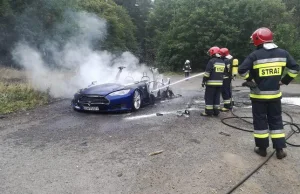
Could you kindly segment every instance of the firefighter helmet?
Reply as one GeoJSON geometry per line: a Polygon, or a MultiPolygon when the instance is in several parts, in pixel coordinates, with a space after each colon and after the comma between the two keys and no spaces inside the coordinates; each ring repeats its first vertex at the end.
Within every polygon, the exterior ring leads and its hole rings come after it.
{"type": "Polygon", "coordinates": [[[220,54],[220,48],[216,46],[213,46],[215,47],[211,47],[208,51],[208,54],[211,56],[218,54],[220,54]]]}
{"type": "Polygon", "coordinates": [[[251,34],[252,43],[256,46],[258,46],[264,43],[271,42],[273,42],[273,34],[271,30],[267,28],[263,27],[261,28],[260,28],[253,32],[252,36],[251,34]]]}
{"type": "Polygon", "coordinates": [[[230,54],[228,49],[226,48],[221,48],[220,51],[220,55],[223,57],[225,57],[229,55],[230,54]]]}

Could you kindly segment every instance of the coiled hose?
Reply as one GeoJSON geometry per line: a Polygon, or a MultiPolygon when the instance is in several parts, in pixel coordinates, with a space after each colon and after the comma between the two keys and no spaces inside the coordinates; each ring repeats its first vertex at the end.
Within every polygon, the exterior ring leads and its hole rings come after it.
{"type": "MultiPolygon", "coordinates": [[[[293,144],[288,142],[287,140],[291,138],[294,134],[299,133],[300,133],[300,124],[294,123],[294,120],[292,116],[288,113],[284,111],[282,111],[283,113],[289,117],[290,121],[282,121],[284,122],[284,126],[290,126],[292,131],[287,135],[286,140],[286,144],[287,144],[294,147],[300,147],[300,145],[298,144],[293,144]]],[[[234,116],[223,118],[221,121],[223,124],[234,129],[235,129],[246,132],[253,132],[253,130],[244,129],[225,122],[226,121],[233,119],[238,119],[243,121],[249,124],[253,124],[253,123],[245,119],[253,119],[253,117],[243,117],[239,116],[232,111],[234,110],[231,110],[231,112],[233,115],[234,116]]],[[[256,172],[263,166],[268,162],[275,153],[275,149],[266,159],[265,161],[264,161],[260,164],[252,171],[248,174],[240,181],[229,190],[226,194],[229,194],[236,190],[236,189],[246,181],[256,172]]],[[[292,105],[295,106],[296,106],[300,107],[300,106],[296,105],[292,105]]],[[[290,104],[285,104],[288,105],[290,104]]]]}

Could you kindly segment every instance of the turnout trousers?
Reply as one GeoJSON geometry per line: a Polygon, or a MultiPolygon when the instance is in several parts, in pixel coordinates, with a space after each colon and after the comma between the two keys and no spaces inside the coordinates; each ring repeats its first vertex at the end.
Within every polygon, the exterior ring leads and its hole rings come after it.
{"type": "Polygon", "coordinates": [[[232,107],[232,101],[231,97],[232,99],[231,86],[231,79],[229,78],[225,78],[223,81],[222,92],[222,96],[224,103],[224,108],[229,109],[233,108],[232,107]]]}
{"type": "Polygon", "coordinates": [[[206,86],[205,95],[205,105],[206,103],[205,109],[205,113],[210,116],[213,115],[217,116],[218,114],[219,116],[220,108],[220,100],[221,90],[221,86],[206,86]]]}
{"type": "Polygon", "coordinates": [[[185,72],[185,78],[189,77],[190,73],[191,72],[185,72]]]}
{"type": "Polygon", "coordinates": [[[281,100],[279,99],[275,101],[258,101],[252,100],[252,109],[253,117],[254,133],[255,143],[257,147],[264,148],[269,147],[269,137],[271,137],[273,144],[273,148],[276,149],[285,148],[286,146],[285,134],[283,130],[282,111],[281,104],[281,100]]]}

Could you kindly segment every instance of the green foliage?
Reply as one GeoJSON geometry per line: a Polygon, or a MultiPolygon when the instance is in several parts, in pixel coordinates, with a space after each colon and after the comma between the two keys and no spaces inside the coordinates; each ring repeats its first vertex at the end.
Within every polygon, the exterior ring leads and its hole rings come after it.
{"type": "Polygon", "coordinates": [[[136,54],[141,60],[141,62],[145,62],[146,56],[147,55],[146,48],[147,48],[146,39],[147,33],[146,28],[146,24],[149,12],[152,8],[152,4],[151,0],[114,0],[115,3],[125,8],[130,16],[136,28],[135,37],[136,35],[138,46],[138,50],[136,54]]]}
{"type": "MultiPolygon", "coordinates": [[[[137,52],[136,32],[136,28],[126,10],[122,7],[117,5],[111,0],[85,0],[83,1],[77,0],[0,0],[0,57],[0,61],[10,65],[12,61],[10,54],[9,54],[16,42],[21,40],[25,40],[35,47],[41,50],[49,56],[51,56],[48,46],[44,43],[50,40],[55,40],[60,47],[77,31],[76,22],[72,16],[72,11],[86,11],[91,12],[107,20],[108,28],[108,35],[104,45],[99,43],[99,46],[95,45],[95,48],[100,48],[100,44],[103,49],[114,51],[126,51],[137,52]],[[9,62],[4,62],[7,58],[9,62]]],[[[51,60],[48,64],[54,64],[51,60]]]]}
{"type": "Polygon", "coordinates": [[[5,114],[13,112],[20,110],[25,110],[33,108],[37,106],[42,105],[48,103],[49,99],[49,97],[47,94],[41,93],[32,89],[29,85],[21,83],[9,83],[0,82],[0,114],[5,114]]]}
{"type": "Polygon", "coordinates": [[[151,33],[148,39],[156,58],[158,65],[167,69],[176,70],[180,70],[185,60],[187,59],[191,60],[194,69],[204,68],[208,59],[206,52],[212,46],[226,47],[230,49],[232,55],[241,61],[255,48],[249,44],[251,33],[259,27],[265,26],[270,28],[274,31],[275,37],[275,41],[282,47],[290,51],[294,56],[298,52],[299,46],[295,41],[298,37],[298,33],[292,20],[292,12],[287,11],[285,4],[280,0],[258,0],[216,0],[212,1],[208,0],[172,0],[168,1],[160,0],[156,0],[154,9],[149,18],[148,29],[151,33]]]}
{"type": "MultiPolygon", "coordinates": [[[[6,56],[16,41],[25,37],[31,41],[38,43],[43,41],[45,36],[56,38],[58,32],[67,37],[77,28],[67,28],[72,30],[61,32],[52,31],[51,27],[63,19],[65,11],[76,7],[79,11],[88,11],[106,19],[108,23],[108,34],[102,49],[117,51],[131,51],[138,55],[142,62],[152,63],[166,71],[180,70],[186,58],[191,60],[193,69],[203,69],[208,59],[206,52],[212,46],[228,47],[233,55],[241,61],[255,48],[249,42],[249,38],[254,30],[263,26],[271,28],[274,33],[275,41],[279,46],[289,51],[299,61],[300,43],[300,5],[299,0],[212,0],[155,0],[153,4],[150,0],[50,0],[0,0],[0,52],[1,56],[6,56]]],[[[66,21],[63,25],[72,25],[66,21]]],[[[64,40],[65,38],[57,37],[64,40]]]]}
{"type": "Polygon", "coordinates": [[[79,6],[80,8],[89,12],[97,14],[98,16],[106,19],[108,23],[108,38],[107,36],[105,47],[108,49],[116,51],[122,50],[123,51],[127,50],[135,52],[137,49],[137,45],[136,41],[135,32],[136,28],[132,22],[128,14],[124,8],[115,4],[112,0],[104,1],[106,0],[87,0],[83,1],[80,1],[79,6]]]}

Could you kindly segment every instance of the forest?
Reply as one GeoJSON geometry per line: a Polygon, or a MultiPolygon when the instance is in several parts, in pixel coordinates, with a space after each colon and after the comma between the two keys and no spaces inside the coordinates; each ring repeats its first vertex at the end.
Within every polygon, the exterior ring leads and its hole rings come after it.
{"type": "Polygon", "coordinates": [[[45,58],[51,54],[51,50],[44,44],[45,37],[57,40],[58,44],[63,44],[78,28],[65,16],[68,11],[84,11],[95,14],[107,21],[107,34],[104,40],[94,43],[93,48],[97,50],[105,50],[117,54],[125,51],[129,51],[139,58],[140,63],[158,67],[163,71],[180,71],[185,60],[189,59],[194,70],[202,70],[205,66],[208,59],[206,52],[211,46],[228,47],[233,56],[241,61],[255,48],[250,43],[250,37],[253,31],[260,27],[269,27],[274,33],[274,42],[282,48],[288,50],[293,57],[299,61],[300,45],[300,0],[189,0],[59,0],[0,0],[0,66],[19,67],[14,62],[11,51],[17,42],[25,40],[33,47],[45,53],[45,58]],[[64,27],[57,31],[57,23],[69,25],[68,29],[64,27]]]}

